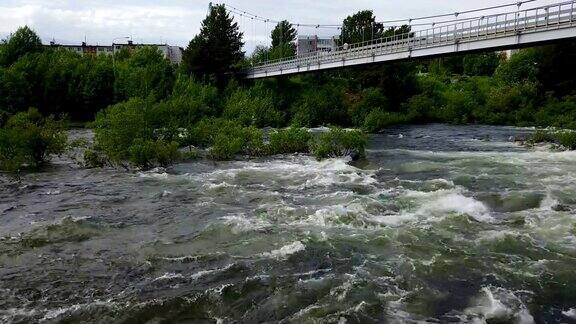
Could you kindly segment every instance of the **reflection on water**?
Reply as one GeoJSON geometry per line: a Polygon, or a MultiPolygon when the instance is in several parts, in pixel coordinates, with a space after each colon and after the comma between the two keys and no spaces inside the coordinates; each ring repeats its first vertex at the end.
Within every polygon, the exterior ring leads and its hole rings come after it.
{"type": "Polygon", "coordinates": [[[20,183],[0,177],[0,320],[8,322],[52,321],[109,322],[182,321],[260,322],[267,321],[316,322],[358,322],[397,321],[466,322],[488,320],[516,322],[567,322],[576,318],[576,152],[554,153],[525,149],[511,142],[530,130],[501,127],[432,125],[395,128],[371,139],[367,163],[354,166],[342,158],[319,162],[308,156],[287,156],[261,160],[218,163],[202,161],[134,174],[112,169],[82,170],[64,158],[44,173],[25,176],[20,183]]]}

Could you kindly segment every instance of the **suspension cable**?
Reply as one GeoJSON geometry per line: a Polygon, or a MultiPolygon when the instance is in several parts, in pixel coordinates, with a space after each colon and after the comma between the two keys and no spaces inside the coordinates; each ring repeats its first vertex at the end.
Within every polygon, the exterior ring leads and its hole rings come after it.
{"type": "MultiPolygon", "coordinates": [[[[382,24],[401,23],[406,22],[412,26],[423,26],[468,20],[473,18],[458,19],[457,17],[461,15],[477,12],[499,9],[513,6],[517,6],[518,8],[524,4],[539,1],[537,0],[525,0],[512,3],[505,4],[481,8],[443,14],[434,15],[411,18],[379,21],[378,23],[382,24]],[[456,17],[456,19],[440,22],[435,22],[412,24],[413,21],[426,20],[438,18],[450,17],[452,16],[456,17]]],[[[280,21],[273,19],[263,17],[227,4],[223,4],[229,12],[243,16],[249,17],[256,21],[265,22],[269,22],[278,24],[280,21]]],[[[316,24],[292,23],[301,27],[307,27],[333,29],[341,29],[341,25],[331,24],[316,24]]],[[[393,28],[398,26],[389,26],[393,28]]]]}

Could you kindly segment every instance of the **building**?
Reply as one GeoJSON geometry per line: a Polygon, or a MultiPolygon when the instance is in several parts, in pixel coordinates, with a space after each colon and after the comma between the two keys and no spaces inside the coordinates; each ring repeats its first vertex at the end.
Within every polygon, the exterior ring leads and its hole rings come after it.
{"type": "Polygon", "coordinates": [[[67,49],[73,51],[82,55],[89,55],[104,54],[109,55],[113,53],[113,47],[111,46],[92,45],[88,45],[84,42],[80,45],[64,45],[56,44],[55,42],[51,42],[49,47],[59,47],[67,49]]]}
{"type": "Polygon", "coordinates": [[[180,64],[182,61],[183,49],[177,46],[172,46],[165,44],[136,44],[131,41],[127,41],[129,42],[125,44],[113,44],[112,46],[115,52],[119,51],[124,48],[128,48],[129,50],[133,50],[141,47],[150,46],[157,47],[163,55],[167,59],[174,64],[180,64]]]}
{"type": "Polygon", "coordinates": [[[131,41],[125,44],[112,44],[111,46],[103,45],[90,45],[84,42],[80,45],[62,45],[51,42],[49,47],[59,47],[67,49],[83,55],[98,55],[102,54],[107,55],[111,55],[125,48],[132,50],[143,47],[148,46],[156,47],[160,50],[164,57],[174,64],[180,64],[182,61],[183,49],[177,46],[172,46],[165,44],[136,44],[131,41]]]}
{"type": "Polygon", "coordinates": [[[316,35],[304,35],[298,36],[297,43],[297,55],[299,56],[304,55],[310,53],[318,52],[323,53],[328,53],[336,51],[338,47],[338,36],[326,37],[320,37],[316,35]]]}

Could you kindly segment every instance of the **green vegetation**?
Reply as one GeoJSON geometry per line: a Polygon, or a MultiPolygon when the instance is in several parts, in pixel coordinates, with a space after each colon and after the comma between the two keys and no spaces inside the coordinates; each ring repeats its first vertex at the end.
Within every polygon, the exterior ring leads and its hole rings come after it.
{"type": "Polygon", "coordinates": [[[228,13],[223,5],[211,5],[210,12],[206,18],[202,23],[201,31],[189,44],[184,53],[182,68],[186,73],[194,75],[197,79],[205,81],[214,81],[221,88],[225,85],[231,74],[237,71],[236,67],[244,57],[242,50],[243,43],[242,38],[243,34],[239,30],[238,24],[234,22],[232,17],[228,13]]]}
{"type": "Polygon", "coordinates": [[[329,132],[321,134],[318,141],[312,145],[312,150],[318,161],[323,159],[347,156],[351,156],[356,159],[364,156],[368,140],[365,134],[356,130],[349,131],[339,128],[332,128],[329,132]]]}
{"type": "Polygon", "coordinates": [[[52,117],[45,118],[35,109],[31,108],[26,112],[20,112],[11,117],[0,130],[0,170],[3,170],[16,173],[26,169],[37,169],[45,163],[50,154],[60,154],[65,150],[67,140],[63,122],[56,120],[52,117]]]}
{"type": "Polygon", "coordinates": [[[286,129],[273,131],[269,135],[269,153],[273,155],[279,154],[302,153],[308,153],[310,149],[309,144],[312,139],[311,135],[307,129],[292,127],[286,129]]]}
{"type": "Polygon", "coordinates": [[[42,44],[40,39],[36,33],[27,26],[25,26],[19,29],[6,40],[2,41],[2,45],[0,49],[0,66],[9,66],[25,55],[31,53],[42,52],[42,44]]]}
{"type": "Polygon", "coordinates": [[[572,131],[565,131],[557,134],[557,137],[559,144],[566,148],[570,150],[576,150],[576,132],[572,131]]]}
{"type": "Polygon", "coordinates": [[[281,21],[276,25],[271,34],[271,47],[258,45],[246,63],[257,64],[272,60],[276,60],[293,57],[296,55],[296,47],[295,43],[297,35],[297,31],[292,24],[287,21],[281,21]]]}
{"type": "Polygon", "coordinates": [[[527,142],[533,145],[539,143],[553,143],[561,146],[562,148],[570,150],[576,150],[576,131],[568,130],[555,131],[549,130],[538,130],[527,138],[527,142]]]}
{"type": "MultiPolygon", "coordinates": [[[[424,123],[483,124],[551,127],[576,130],[576,86],[572,72],[576,67],[576,41],[521,50],[508,59],[497,53],[470,54],[420,61],[366,66],[250,82],[238,78],[241,67],[269,59],[294,56],[296,31],[289,21],[279,22],[270,35],[271,46],[257,48],[250,58],[244,57],[242,33],[222,5],[211,6],[200,32],[189,44],[180,67],[171,65],[156,48],[147,47],[121,51],[113,56],[80,55],[57,47],[42,47],[38,36],[27,27],[20,28],[0,45],[0,113],[2,170],[40,167],[50,154],[61,152],[59,143],[63,127],[52,116],[66,115],[74,122],[90,121],[95,133],[95,143],[83,155],[87,166],[122,165],[129,163],[142,168],[167,165],[175,161],[202,156],[218,160],[292,153],[314,153],[318,159],[347,155],[361,157],[366,145],[365,136],[358,131],[346,132],[338,128],[316,138],[300,127],[356,127],[370,133],[377,133],[393,125],[424,123]],[[37,107],[38,111],[28,111],[29,107],[37,107]],[[268,127],[281,130],[262,131],[268,127]],[[30,120],[19,124],[13,120],[30,120]]],[[[409,26],[387,29],[378,22],[371,11],[363,11],[345,18],[340,44],[410,33],[409,26]]],[[[574,150],[574,132],[557,132],[552,135],[535,134],[534,141],[539,141],[538,137],[574,150]]]]}
{"type": "Polygon", "coordinates": [[[296,47],[294,42],[297,37],[297,31],[292,24],[285,20],[278,23],[273,30],[271,34],[272,46],[270,50],[270,59],[274,60],[289,57],[293,57],[296,53],[296,47]]]}

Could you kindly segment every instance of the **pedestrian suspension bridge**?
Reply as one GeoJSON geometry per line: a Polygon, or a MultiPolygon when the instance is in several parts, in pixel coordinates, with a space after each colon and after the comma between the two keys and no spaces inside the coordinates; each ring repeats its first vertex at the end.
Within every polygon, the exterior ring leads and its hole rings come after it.
{"type": "MultiPolygon", "coordinates": [[[[253,79],[369,64],[405,60],[412,58],[426,58],[468,52],[512,49],[539,44],[576,38],[576,0],[523,9],[524,5],[537,0],[531,0],[511,4],[456,13],[411,19],[390,21],[397,23],[404,22],[412,28],[411,32],[383,38],[370,39],[354,44],[341,44],[332,52],[315,52],[298,55],[294,57],[271,61],[265,61],[254,65],[245,71],[245,78],[253,79]],[[459,18],[466,13],[479,12],[513,6],[513,11],[508,8],[508,12],[491,14],[468,18],[459,18]],[[418,20],[438,19],[444,17],[453,18],[447,20],[421,23],[417,23],[418,20]]],[[[261,21],[267,24],[275,21],[245,12],[232,7],[231,13],[249,21],[261,21]]],[[[293,24],[299,28],[307,26],[317,28],[330,28],[341,29],[336,25],[317,25],[293,24]]]]}

